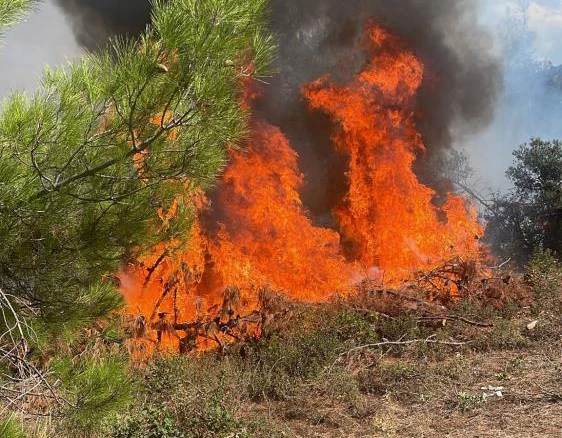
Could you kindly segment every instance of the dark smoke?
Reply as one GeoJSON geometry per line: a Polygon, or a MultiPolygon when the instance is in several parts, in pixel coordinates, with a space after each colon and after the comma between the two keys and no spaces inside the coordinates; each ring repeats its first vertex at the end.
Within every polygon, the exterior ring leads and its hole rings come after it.
{"type": "Polygon", "coordinates": [[[428,155],[419,159],[417,171],[424,181],[438,189],[438,181],[432,176],[438,173],[430,166],[442,152],[451,147],[456,133],[461,135],[471,133],[488,125],[492,120],[497,99],[502,88],[502,73],[499,61],[489,52],[492,45],[491,36],[478,23],[477,1],[467,0],[274,0],[273,5],[273,26],[280,39],[278,72],[261,103],[260,111],[267,119],[287,133],[303,159],[301,165],[309,182],[304,194],[305,202],[316,216],[323,214],[326,218],[345,190],[345,184],[342,168],[346,167],[343,158],[334,153],[329,141],[329,129],[327,121],[317,114],[310,114],[301,98],[299,89],[302,85],[330,72],[335,80],[345,83],[360,69],[364,61],[358,48],[367,20],[371,17],[406,40],[426,64],[425,82],[419,97],[420,116],[418,123],[428,150],[428,155]]]}
{"type": "MultiPolygon", "coordinates": [[[[307,178],[307,185],[303,194],[305,204],[318,219],[326,218],[345,192],[345,158],[336,154],[330,143],[330,123],[323,115],[309,112],[300,95],[301,86],[329,72],[335,80],[345,83],[359,70],[365,61],[359,45],[367,20],[371,17],[406,40],[426,64],[427,74],[419,99],[419,126],[429,153],[419,159],[417,171],[424,181],[439,189],[434,170],[428,163],[452,146],[455,135],[472,133],[488,125],[492,120],[497,97],[502,88],[502,74],[500,64],[491,53],[491,36],[478,23],[478,6],[476,0],[272,0],[272,25],[279,42],[279,56],[276,65],[277,74],[271,81],[257,107],[258,115],[279,127],[286,133],[301,156],[301,167],[307,178]]],[[[101,45],[109,35],[140,32],[149,18],[149,2],[144,0],[57,0],[72,18],[79,41],[90,49],[101,45]]]]}
{"type": "Polygon", "coordinates": [[[88,50],[96,50],[105,44],[109,38],[117,35],[130,36],[137,35],[143,31],[150,18],[151,9],[150,0],[55,0],[56,4],[60,6],[71,19],[74,33],[78,43],[88,50]]]}

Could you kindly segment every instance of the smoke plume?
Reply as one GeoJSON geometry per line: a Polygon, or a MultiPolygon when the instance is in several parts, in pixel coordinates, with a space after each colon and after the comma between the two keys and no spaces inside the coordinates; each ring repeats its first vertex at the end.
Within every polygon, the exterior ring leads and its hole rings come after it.
{"type": "Polygon", "coordinates": [[[149,20],[151,11],[150,0],[54,0],[59,5],[71,19],[73,29],[77,42],[89,50],[95,50],[104,45],[108,38],[118,35],[136,35],[143,31],[149,20]]]}
{"type": "MultiPolygon", "coordinates": [[[[276,64],[276,75],[270,79],[256,108],[258,116],[281,128],[300,154],[300,165],[308,180],[302,199],[319,222],[326,218],[345,192],[345,159],[336,152],[330,142],[330,125],[325,115],[309,112],[301,96],[301,86],[326,74],[330,74],[333,80],[345,83],[360,70],[365,61],[361,41],[367,20],[372,19],[406,40],[425,64],[426,72],[423,86],[419,96],[419,114],[418,125],[429,153],[419,157],[417,172],[424,182],[438,189],[435,169],[428,163],[452,146],[454,135],[471,134],[489,124],[493,117],[496,100],[502,88],[501,65],[491,52],[491,35],[479,24],[477,3],[473,0],[273,0],[271,17],[273,29],[279,40],[279,54],[276,64]]],[[[142,31],[149,17],[149,0],[57,0],[72,19],[78,41],[89,49],[101,46],[108,36],[122,33],[130,34],[142,31]]]]}
{"type": "Polygon", "coordinates": [[[468,134],[487,126],[493,118],[496,101],[502,88],[502,73],[500,64],[491,53],[491,36],[478,23],[477,1],[469,0],[404,0],[391,2],[384,0],[275,0],[273,7],[273,27],[280,39],[278,73],[271,81],[260,107],[261,112],[266,118],[286,132],[303,159],[301,165],[307,176],[308,183],[304,198],[310,209],[317,215],[328,213],[345,191],[342,169],[346,166],[330,145],[328,124],[322,115],[310,113],[301,99],[300,86],[327,73],[332,74],[332,79],[346,83],[363,65],[361,42],[366,22],[371,18],[405,39],[425,63],[426,71],[424,82],[419,98],[419,114],[418,125],[429,153],[419,159],[417,172],[427,184],[436,186],[435,170],[428,164],[453,144],[453,133],[468,134]]]}

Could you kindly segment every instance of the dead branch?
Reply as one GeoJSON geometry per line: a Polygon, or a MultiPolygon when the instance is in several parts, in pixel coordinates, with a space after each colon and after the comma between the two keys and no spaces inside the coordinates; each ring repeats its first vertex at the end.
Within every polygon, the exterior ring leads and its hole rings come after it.
{"type": "Polygon", "coordinates": [[[359,346],[353,348],[347,351],[340,354],[339,357],[340,358],[347,356],[354,352],[367,349],[378,348],[386,346],[406,346],[416,344],[435,344],[449,346],[464,346],[468,345],[472,343],[472,341],[467,341],[463,342],[459,341],[443,341],[435,339],[434,340],[435,334],[425,339],[421,339],[390,341],[384,341],[376,343],[372,343],[359,346]]]}
{"type": "Polygon", "coordinates": [[[4,400],[4,405],[0,412],[0,417],[9,409],[15,409],[28,415],[40,416],[45,414],[39,411],[33,411],[26,408],[33,400],[46,402],[51,405],[55,404],[60,407],[65,406],[72,407],[71,403],[64,399],[56,388],[58,381],[53,384],[49,381],[47,373],[39,369],[29,358],[30,349],[29,345],[36,335],[24,316],[25,311],[30,309],[26,303],[17,297],[4,293],[0,288],[0,314],[4,331],[0,336],[0,363],[5,363],[10,374],[3,373],[3,377],[8,381],[0,387],[0,399],[4,400]]]}
{"type": "Polygon", "coordinates": [[[465,323],[471,325],[478,327],[487,328],[495,327],[493,323],[484,323],[470,320],[466,318],[460,316],[454,315],[434,315],[430,316],[422,316],[418,318],[418,321],[443,321],[447,320],[452,321],[457,321],[465,323]]]}
{"type": "Polygon", "coordinates": [[[144,281],[143,286],[145,287],[149,284],[154,273],[158,267],[169,253],[166,249],[158,258],[154,264],[147,270],[147,274],[144,281]]]}
{"type": "Polygon", "coordinates": [[[511,262],[512,258],[511,257],[499,265],[497,266],[492,267],[489,269],[495,270],[499,270],[506,266],[507,265],[511,262]]]}

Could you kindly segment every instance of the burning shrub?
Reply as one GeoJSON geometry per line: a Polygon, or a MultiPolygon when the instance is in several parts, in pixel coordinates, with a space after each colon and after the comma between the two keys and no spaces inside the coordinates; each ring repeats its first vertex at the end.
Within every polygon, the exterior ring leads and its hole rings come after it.
{"type": "Polygon", "coordinates": [[[419,289],[433,289],[432,298],[451,299],[463,293],[458,284],[470,281],[474,275],[461,270],[480,260],[483,252],[478,240],[484,231],[471,204],[453,192],[438,206],[436,192],[420,182],[413,169],[417,153],[425,151],[421,136],[417,130],[415,114],[425,66],[405,42],[369,20],[363,41],[371,61],[346,85],[335,85],[326,76],[303,87],[303,92],[310,109],[325,112],[333,123],[333,146],[347,157],[347,193],[332,216],[339,225],[333,229],[317,225],[302,203],[300,192],[304,181],[294,149],[285,134],[267,122],[254,120],[245,151],[232,150],[220,186],[201,203],[198,221],[184,247],[172,242],[147,255],[122,273],[122,291],[126,299],[129,314],[146,322],[149,351],[163,347],[183,352],[184,328],[194,329],[196,336],[191,338],[190,348],[205,348],[214,343],[220,348],[234,333],[217,334],[228,320],[244,319],[259,307],[260,291],[270,289],[302,302],[326,302],[336,293],[348,297],[363,280],[372,280],[392,289],[417,278],[419,289]],[[228,310],[232,314],[227,317],[224,311],[226,301],[232,302],[228,310]],[[229,297],[229,291],[236,291],[236,303],[229,297]],[[449,259],[452,272],[446,272],[444,265],[449,259]]]}

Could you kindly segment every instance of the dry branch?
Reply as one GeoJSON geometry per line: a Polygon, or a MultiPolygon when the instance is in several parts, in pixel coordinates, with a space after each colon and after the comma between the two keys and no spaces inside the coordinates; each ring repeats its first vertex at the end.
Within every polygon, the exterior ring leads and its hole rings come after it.
{"type": "Polygon", "coordinates": [[[418,344],[426,344],[441,345],[455,347],[470,345],[473,341],[467,341],[463,342],[459,341],[444,341],[435,339],[435,334],[425,339],[402,340],[403,337],[396,341],[390,341],[386,340],[379,342],[366,344],[352,348],[340,354],[330,368],[334,367],[339,362],[348,357],[353,353],[369,349],[397,346],[406,346],[418,344]]]}

